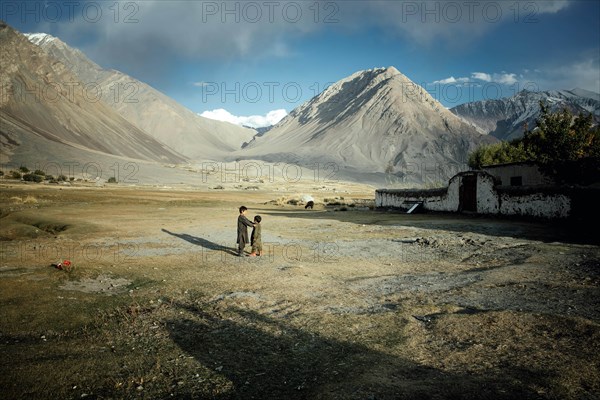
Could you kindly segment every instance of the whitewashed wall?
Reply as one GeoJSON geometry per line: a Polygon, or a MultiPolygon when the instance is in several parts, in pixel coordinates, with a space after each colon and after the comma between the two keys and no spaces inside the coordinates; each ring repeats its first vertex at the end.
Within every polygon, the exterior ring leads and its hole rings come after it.
{"type": "MultiPolygon", "coordinates": [[[[567,194],[557,193],[544,193],[541,189],[537,191],[525,190],[520,192],[516,190],[506,191],[497,189],[494,177],[484,172],[477,172],[477,213],[484,214],[518,215],[548,218],[566,218],[571,214],[572,200],[567,194]]],[[[459,197],[461,180],[465,173],[461,173],[451,178],[447,189],[425,190],[396,190],[380,189],[376,191],[376,207],[387,208],[409,208],[413,201],[422,201],[424,209],[429,211],[450,212],[457,212],[459,208],[459,197]]]]}
{"type": "Polygon", "coordinates": [[[498,193],[496,192],[494,179],[491,175],[483,174],[477,174],[477,212],[483,214],[497,214],[500,210],[500,205],[498,193]]]}
{"type": "Polygon", "coordinates": [[[502,193],[500,197],[501,202],[500,213],[504,215],[515,215],[530,216],[548,218],[565,218],[570,215],[571,207],[571,200],[568,196],[561,194],[550,194],[536,193],[525,195],[518,195],[518,196],[502,193]]]}
{"type": "Polygon", "coordinates": [[[460,180],[458,175],[450,179],[447,191],[444,196],[439,196],[437,197],[424,199],[424,209],[433,211],[448,212],[457,212],[459,207],[459,194],[460,180]]]}
{"type": "Polygon", "coordinates": [[[456,207],[452,209],[447,193],[441,194],[432,191],[392,190],[379,189],[376,193],[376,197],[375,201],[376,207],[389,208],[409,208],[415,201],[422,201],[424,209],[432,211],[456,211],[458,202],[456,202],[456,207]]]}

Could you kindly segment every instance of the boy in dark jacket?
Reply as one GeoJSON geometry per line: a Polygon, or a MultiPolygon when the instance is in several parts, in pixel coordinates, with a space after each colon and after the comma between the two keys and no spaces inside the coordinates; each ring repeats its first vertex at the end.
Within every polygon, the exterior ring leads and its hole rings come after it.
{"type": "Polygon", "coordinates": [[[238,256],[244,256],[244,249],[247,243],[249,243],[248,236],[248,232],[247,227],[251,227],[255,225],[245,216],[247,209],[244,205],[239,208],[239,213],[237,225],[237,236],[238,252],[238,256]]]}
{"type": "Polygon", "coordinates": [[[261,216],[257,215],[254,219],[254,227],[251,236],[252,252],[250,255],[251,257],[256,256],[262,256],[262,249],[261,226],[261,220],[262,220],[261,216]]]}

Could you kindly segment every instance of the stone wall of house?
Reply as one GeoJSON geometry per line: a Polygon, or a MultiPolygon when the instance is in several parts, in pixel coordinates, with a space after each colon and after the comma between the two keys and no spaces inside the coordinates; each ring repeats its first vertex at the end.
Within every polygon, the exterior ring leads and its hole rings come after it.
{"type": "Polygon", "coordinates": [[[506,190],[498,189],[498,195],[500,202],[500,214],[505,215],[516,215],[549,218],[565,218],[570,216],[572,211],[572,201],[571,196],[568,192],[562,193],[555,191],[541,190],[533,191],[529,188],[523,188],[523,190],[506,190]]]}

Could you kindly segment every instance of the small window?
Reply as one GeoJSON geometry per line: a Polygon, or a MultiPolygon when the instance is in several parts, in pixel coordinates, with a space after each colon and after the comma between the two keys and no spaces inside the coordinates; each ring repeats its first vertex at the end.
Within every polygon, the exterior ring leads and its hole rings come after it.
{"type": "Polygon", "coordinates": [[[510,180],[510,185],[513,186],[522,186],[522,176],[517,176],[515,177],[511,177],[510,180]]]}

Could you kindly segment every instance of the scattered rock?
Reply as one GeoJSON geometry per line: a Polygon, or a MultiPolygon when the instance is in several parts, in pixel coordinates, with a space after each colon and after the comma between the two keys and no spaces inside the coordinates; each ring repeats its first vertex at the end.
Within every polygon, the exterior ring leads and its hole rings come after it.
{"type": "Polygon", "coordinates": [[[428,323],[432,322],[432,317],[430,316],[423,316],[413,315],[413,319],[414,318],[419,321],[424,323],[428,323]]]}

